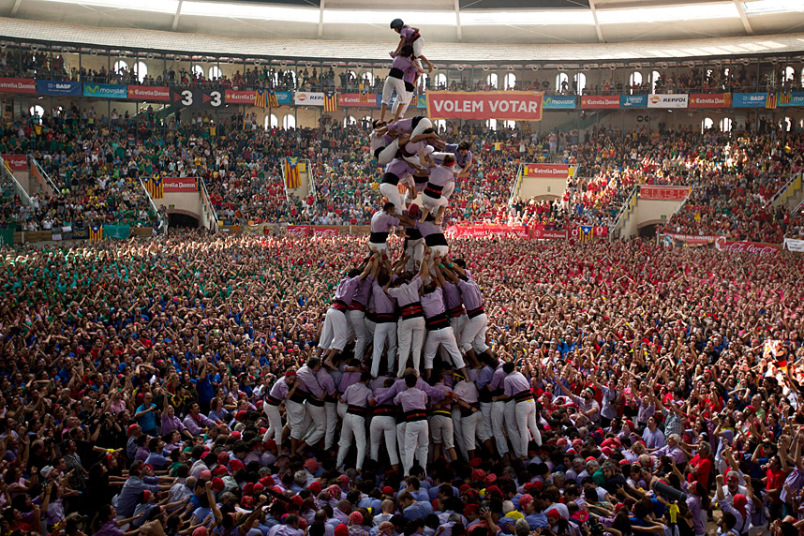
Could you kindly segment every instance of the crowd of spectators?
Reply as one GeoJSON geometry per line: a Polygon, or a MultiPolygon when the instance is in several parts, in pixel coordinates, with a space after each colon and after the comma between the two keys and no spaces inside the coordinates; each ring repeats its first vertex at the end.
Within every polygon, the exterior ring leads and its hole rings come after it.
{"type": "MultiPolygon", "coordinates": [[[[502,361],[516,361],[529,377],[537,403],[543,445],[531,445],[527,463],[484,456],[447,462],[436,458],[403,481],[383,457],[358,471],[336,469],[332,452],[312,448],[302,457],[288,456],[285,443],[262,439],[268,420],[261,410],[267,388],[311,358],[322,314],[342,272],[364,256],[366,237],[288,238],[211,237],[181,232],[154,241],[110,241],[88,248],[3,250],[2,350],[1,486],[3,530],[9,534],[252,535],[411,535],[418,533],[583,535],[631,536],[645,529],[658,534],[706,534],[717,526],[724,532],[795,536],[803,490],[801,379],[803,292],[799,283],[804,267],[796,258],[728,256],[705,250],[667,250],[639,241],[609,244],[540,243],[520,240],[452,240],[451,255],[463,257],[483,289],[489,318],[488,343],[502,361]],[[684,494],[654,486],[659,481],[684,494]],[[576,396],[591,389],[592,400],[576,396]]],[[[401,245],[392,239],[392,257],[401,245]]]]}

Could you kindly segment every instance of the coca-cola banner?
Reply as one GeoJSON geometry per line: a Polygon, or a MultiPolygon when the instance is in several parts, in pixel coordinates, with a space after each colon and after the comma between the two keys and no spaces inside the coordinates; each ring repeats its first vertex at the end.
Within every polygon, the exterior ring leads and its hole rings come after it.
{"type": "Polygon", "coordinates": [[[198,189],[196,179],[192,177],[165,177],[163,180],[163,193],[195,193],[198,189]]]}
{"type": "Polygon", "coordinates": [[[562,178],[566,179],[570,173],[570,167],[565,164],[547,164],[535,163],[533,164],[527,164],[525,167],[524,176],[530,178],[562,178]]]}
{"type": "Polygon", "coordinates": [[[724,236],[720,236],[714,242],[715,248],[719,251],[731,253],[748,253],[763,256],[770,255],[774,255],[778,253],[780,249],[779,245],[760,243],[745,241],[728,241],[724,236]]]}
{"type": "Polygon", "coordinates": [[[684,200],[690,191],[690,187],[686,186],[645,185],[641,186],[640,195],[641,199],[646,200],[666,200],[679,201],[684,200]]]}
{"type": "Polygon", "coordinates": [[[542,115],[543,92],[519,91],[498,91],[476,92],[442,91],[430,91],[426,92],[428,116],[432,119],[490,119],[524,121],[541,121],[542,115]]]}
{"type": "Polygon", "coordinates": [[[530,238],[530,232],[528,226],[513,226],[498,224],[476,224],[472,225],[448,226],[445,232],[445,236],[449,238],[463,238],[499,236],[525,238],[530,238]]]}

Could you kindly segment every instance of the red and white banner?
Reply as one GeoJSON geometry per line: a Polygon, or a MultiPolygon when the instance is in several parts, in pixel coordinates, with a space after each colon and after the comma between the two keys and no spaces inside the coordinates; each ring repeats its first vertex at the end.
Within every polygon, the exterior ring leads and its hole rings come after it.
{"type": "Polygon", "coordinates": [[[6,164],[8,168],[12,171],[27,171],[28,167],[27,156],[25,155],[9,154],[3,154],[2,157],[6,164]]]}
{"type": "Polygon", "coordinates": [[[137,100],[149,102],[152,101],[170,101],[170,90],[168,87],[158,86],[149,86],[127,85],[127,98],[131,100],[137,100]]]}
{"type": "Polygon", "coordinates": [[[163,180],[163,193],[196,193],[198,189],[196,179],[192,177],[165,177],[163,180]]]}
{"type": "Polygon", "coordinates": [[[531,230],[531,238],[535,239],[544,240],[567,240],[567,231],[546,230],[534,227],[531,230]]]}
{"type": "Polygon", "coordinates": [[[227,89],[225,92],[225,104],[242,104],[253,105],[255,101],[256,91],[252,90],[231,90],[227,89]]]}
{"type": "Polygon", "coordinates": [[[679,201],[684,200],[690,191],[690,187],[686,186],[651,185],[650,185],[642,185],[640,191],[640,198],[644,200],[666,200],[679,201]]]}
{"type": "Polygon", "coordinates": [[[527,164],[524,171],[524,176],[530,178],[568,178],[569,174],[569,165],[565,164],[545,164],[536,163],[532,164],[527,164]]]}
{"type": "Polygon", "coordinates": [[[445,236],[449,238],[474,238],[495,236],[499,236],[523,238],[531,238],[528,226],[511,226],[499,224],[475,224],[473,225],[448,226],[445,232],[445,236]]]}
{"type": "Polygon", "coordinates": [[[35,94],[36,92],[36,79],[8,78],[0,78],[0,92],[35,94]]]}
{"type": "Polygon", "coordinates": [[[286,234],[290,236],[303,237],[313,236],[332,237],[342,234],[342,228],[336,227],[315,226],[309,225],[289,225],[287,227],[286,234]]]}
{"type": "Polygon", "coordinates": [[[310,226],[298,225],[289,225],[286,232],[288,236],[305,237],[310,236],[311,230],[310,226]]]}
{"type": "Polygon", "coordinates": [[[647,108],[678,109],[688,108],[689,96],[686,94],[652,94],[648,96],[647,103],[647,108]]]}
{"type": "Polygon", "coordinates": [[[372,108],[376,106],[377,100],[375,93],[337,93],[338,107],[370,107],[372,108]]]}
{"type": "Polygon", "coordinates": [[[718,251],[733,253],[748,253],[761,256],[774,255],[780,251],[780,246],[771,244],[760,243],[745,241],[727,241],[725,236],[720,236],[714,241],[715,247],[718,251]]]}
{"type": "Polygon", "coordinates": [[[581,109],[613,109],[620,108],[620,95],[581,95],[581,109]]]}
{"type": "Polygon", "coordinates": [[[674,242],[680,242],[688,246],[696,246],[709,245],[713,244],[715,240],[722,237],[711,235],[690,235],[670,233],[658,234],[659,241],[664,245],[670,247],[674,246],[674,242]]]}
{"type": "Polygon", "coordinates": [[[732,101],[732,97],[731,93],[723,93],[719,94],[689,94],[689,108],[727,108],[731,107],[732,101]]]}
{"type": "Polygon", "coordinates": [[[428,116],[432,119],[490,119],[524,121],[541,121],[544,92],[512,91],[465,92],[437,91],[428,91],[426,95],[428,116]]]}

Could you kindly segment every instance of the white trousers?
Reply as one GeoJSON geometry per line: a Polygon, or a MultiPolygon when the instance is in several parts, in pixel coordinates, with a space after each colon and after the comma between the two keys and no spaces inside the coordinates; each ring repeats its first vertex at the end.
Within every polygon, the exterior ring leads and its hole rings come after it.
{"type": "Polygon", "coordinates": [[[325,402],[324,408],[325,410],[326,423],[325,440],[325,450],[333,448],[335,444],[337,426],[338,422],[337,406],[335,402],[325,402]]]}
{"type": "MultiPolygon", "coordinates": [[[[448,201],[454,191],[455,187],[455,181],[451,180],[444,186],[441,196],[448,201]]],[[[457,176],[458,170],[455,171],[457,176]]]]}
{"type": "Polygon", "coordinates": [[[373,343],[373,350],[371,372],[372,377],[376,378],[379,374],[379,368],[382,355],[383,349],[387,347],[387,371],[391,372],[396,359],[397,347],[397,322],[383,322],[375,324],[373,343]]]}
{"type": "Polygon", "coordinates": [[[405,451],[406,441],[405,437],[406,431],[406,423],[404,420],[400,420],[396,426],[397,444],[399,452],[399,457],[401,462],[404,462],[405,456],[405,451]]]}
{"type": "Polygon", "coordinates": [[[426,130],[433,127],[432,121],[426,117],[422,117],[413,130],[412,129],[411,137],[415,137],[417,135],[422,134],[426,130]]]}
{"type": "Polygon", "coordinates": [[[531,435],[537,446],[541,446],[542,442],[541,435],[537,425],[535,400],[531,399],[520,402],[516,402],[515,414],[517,425],[520,435],[520,440],[523,451],[523,456],[527,455],[527,448],[531,435]]]}
{"type": "Polygon", "coordinates": [[[365,324],[365,311],[351,310],[347,312],[347,319],[352,329],[356,335],[356,340],[354,353],[354,357],[362,363],[365,357],[365,350],[370,339],[370,334],[365,324]]]}
{"type": "Polygon", "coordinates": [[[311,422],[309,429],[304,437],[303,441],[310,446],[314,446],[325,437],[327,424],[326,423],[326,410],[324,406],[317,406],[305,401],[305,407],[311,422]]]}
{"type": "Polygon", "coordinates": [[[405,208],[404,201],[404,197],[401,195],[397,186],[389,183],[380,183],[379,189],[381,194],[388,199],[388,201],[394,204],[396,213],[401,215],[405,208]]]}
{"type": "Polygon", "coordinates": [[[405,87],[404,81],[400,78],[398,78],[387,76],[384,82],[382,94],[382,104],[387,106],[390,102],[393,94],[396,93],[396,100],[394,106],[395,110],[400,102],[402,102],[409,97],[408,93],[405,87]]]}
{"type": "Polygon", "coordinates": [[[427,332],[424,354],[424,366],[425,370],[430,370],[433,368],[434,360],[439,348],[444,348],[451,360],[455,369],[462,369],[466,367],[451,327],[448,326],[441,329],[427,332]]]}
{"type": "Polygon", "coordinates": [[[436,199],[428,195],[423,194],[421,197],[421,202],[422,206],[430,210],[430,214],[435,214],[441,207],[445,207],[447,204],[447,199],[442,195],[436,199]]]}
{"type": "Polygon", "coordinates": [[[430,437],[434,444],[442,444],[444,449],[450,449],[455,447],[454,438],[454,425],[451,417],[436,414],[431,417],[429,421],[430,437]]]}
{"type": "Polygon", "coordinates": [[[485,342],[486,331],[488,323],[487,314],[483,313],[472,318],[468,318],[464,326],[461,334],[460,345],[461,349],[466,352],[473,349],[477,353],[485,352],[488,348],[485,342]]]}
{"type": "Polygon", "coordinates": [[[399,458],[397,452],[397,427],[396,420],[393,416],[380,415],[376,415],[371,419],[370,426],[370,432],[371,450],[370,455],[371,459],[377,461],[379,456],[379,451],[382,440],[385,439],[385,445],[391,465],[395,465],[399,464],[399,458]]]}
{"type": "Polygon", "coordinates": [[[454,335],[457,341],[461,341],[462,332],[468,318],[466,314],[463,314],[457,317],[450,317],[450,324],[453,330],[454,335]]]}
{"type": "Polygon", "coordinates": [[[409,476],[414,460],[414,455],[416,460],[421,467],[426,468],[428,450],[429,448],[429,435],[428,424],[426,420],[405,422],[405,449],[403,461],[404,472],[405,476],[409,476]]]}
{"type": "Polygon", "coordinates": [[[307,432],[310,425],[311,421],[304,404],[287,399],[285,403],[286,409],[287,420],[290,427],[290,434],[292,439],[302,440],[307,432]]]}
{"type": "Polygon", "coordinates": [[[263,404],[263,410],[267,417],[269,422],[268,430],[263,437],[263,442],[273,439],[279,447],[281,446],[282,440],[282,433],[283,427],[279,407],[268,403],[264,401],[263,404]]]}
{"type": "Polygon", "coordinates": [[[413,359],[413,368],[420,373],[420,364],[422,348],[425,334],[425,322],[422,316],[399,320],[397,337],[398,343],[398,377],[401,378],[407,365],[408,359],[411,355],[413,359]]]}
{"type": "MultiPolygon", "coordinates": [[[[521,435],[517,425],[516,412],[516,401],[510,400],[505,402],[504,417],[505,427],[507,435],[512,447],[515,456],[520,458],[524,456],[521,440],[521,435]]],[[[527,443],[525,443],[524,451],[526,454],[527,448],[527,443]]]]}
{"type": "Polygon", "coordinates": [[[327,311],[318,347],[324,350],[336,349],[340,352],[345,348],[349,331],[349,326],[346,316],[343,312],[332,307],[330,307],[327,311]]]}
{"type": "Polygon", "coordinates": [[[492,433],[491,422],[492,403],[486,403],[480,402],[480,412],[482,416],[482,422],[479,426],[479,434],[481,441],[485,441],[494,437],[492,433]]]}
{"type": "Polygon", "coordinates": [[[398,144],[398,139],[394,139],[382,150],[380,152],[378,156],[378,163],[381,165],[385,165],[391,162],[396,155],[399,149],[398,144]]]}
{"type": "Polygon", "coordinates": [[[468,461],[468,455],[465,443],[463,438],[462,419],[459,407],[453,407],[452,412],[452,417],[455,443],[463,458],[468,461]]]}
{"type": "Polygon", "coordinates": [[[341,468],[345,458],[354,442],[357,448],[357,458],[355,467],[359,471],[362,467],[366,452],[366,441],[365,418],[358,415],[347,413],[343,421],[340,438],[338,443],[339,447],[337,458],[336,467],[341,468]]]}
{"type": "Polygon", "coordinates": [[[504,432],[505,414],[505,407],[506,403],[503,401],[496,401],[492,403],[491,414],[491,424],[492,434],[495,439],[498,455],[501,457],[508,453],[509,450],[506,437],[504,432]]]}
{"type": "Polygon", "coordinates": [[[466,417],[461,418],[462,438],[467,451],[471,451],[475,450],[477,445],[476,438],[480,438],[480,430],[483,424],[483,417],[481,412],[477,411],[466,417]]]}
{"type": "Polygon", "coordinates": [[[407,271],[418,271],[419,268],[424,255],[425,247],[424,238],[412,240],[407,240],[407,246],[405,250],[405,253],[407,257],[406,268],[407,271]]]}

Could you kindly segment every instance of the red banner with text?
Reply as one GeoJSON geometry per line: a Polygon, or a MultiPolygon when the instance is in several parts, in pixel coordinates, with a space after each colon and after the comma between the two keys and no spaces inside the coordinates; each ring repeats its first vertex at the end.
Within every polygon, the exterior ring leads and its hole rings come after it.
{"type": "Polygon", "coordinates": [[[196,179],[192,177],[165,177],[163,180],[163,193],[195,193],[198,189],[196,179]]]}
{"type": "Polygon", "coordinates": [[[513,91],[465,92],[439,91],[429,91],[426,93],[428,114],[431,119],[490,119],[524,121],[541,121],[542,117],[543,92],[513,91]]]}
{"type": "Polygon", "coordinates": [[[3,154],[2,157],[5,162],[7,167],[12,171],[26,171],[28,168],[27,157],[26,155],[8,154],[3,154]]]}
{"type": "Polygon", "coordinates": [[[568,234],[566,230],[556,231],[558,230],[547,230],[540,228],[542,226],[532,226],[531,229],[531,238],[541,240],[566,240],[568,234]]]}
{"type": "Polygon", "coordinates": [[[732,97],[731,93],[724,93],[720,94],[689,94],[689,108],[727,108],[731,107],[732,101],[732,97]]]}
{"type": "Polygon", "coordinates": [[[256,91],[252,90],[233,90],[227,89],[225,92],[225,100],[226,104],[238,104],[253,105],[255,101],[256,91]]]}
{"type": "Polygon", "coordinates": [[[684,200],[690,191],[690,187],[686,186],[647,185],[642,185],[640,191],[640,198],[644,200],[666,200],[679,201],[684,200]]]}
{"type": "Polygon", "coordinates": [[[343,233],[343,229],[340,227],[332,227],[308,225],[289,225],[285,233],[290,236],[303,237],[313,236],[332,237],[343,233]]]}
{"type": "Polygon", "coordinates": [[[158,86],[149,86],[127,85],[127,98],[131,100],[138,100],[148,102],[159,102],[170,101],[170,90],[168,87],[158,86]]]}
{"type": "Polygon", "coordinates": [[[620,108],[620,95],[581,95],[581,109],[615,109],[620,108]]]}
{"type": "Polygon", "coordinates": [[[0,77],[0,92],[2,92],[32,94],[36,93],[36,79],[8,78],[0,77]]]}
{"type": "Polygon", "coordinates": [[[456,225],[448,226],[445,232],[445,236],[449,238],[478,238],[496,236],[526,238],[531,238],[528,226],[513,226],[498,224],[475,224],[473,225],[456,225]]]}
{"type": "Polygon", "coordinates": [[[561,178],[566,179],[569,175],[569,165],[563,164],[544,164],[537,163],[533,164],[527,164],[523,175],[528,178],[561,178]]]}
{"type": "Polygon", "coordinates": [[[774,255],[780,251],[780,246],[772,244],[751,242],[747,241],[729,241],[723,236],[718,236],[714,242],[715,248],[719,251],[731,253],[748,253],[761,256],[774,255]]]}

